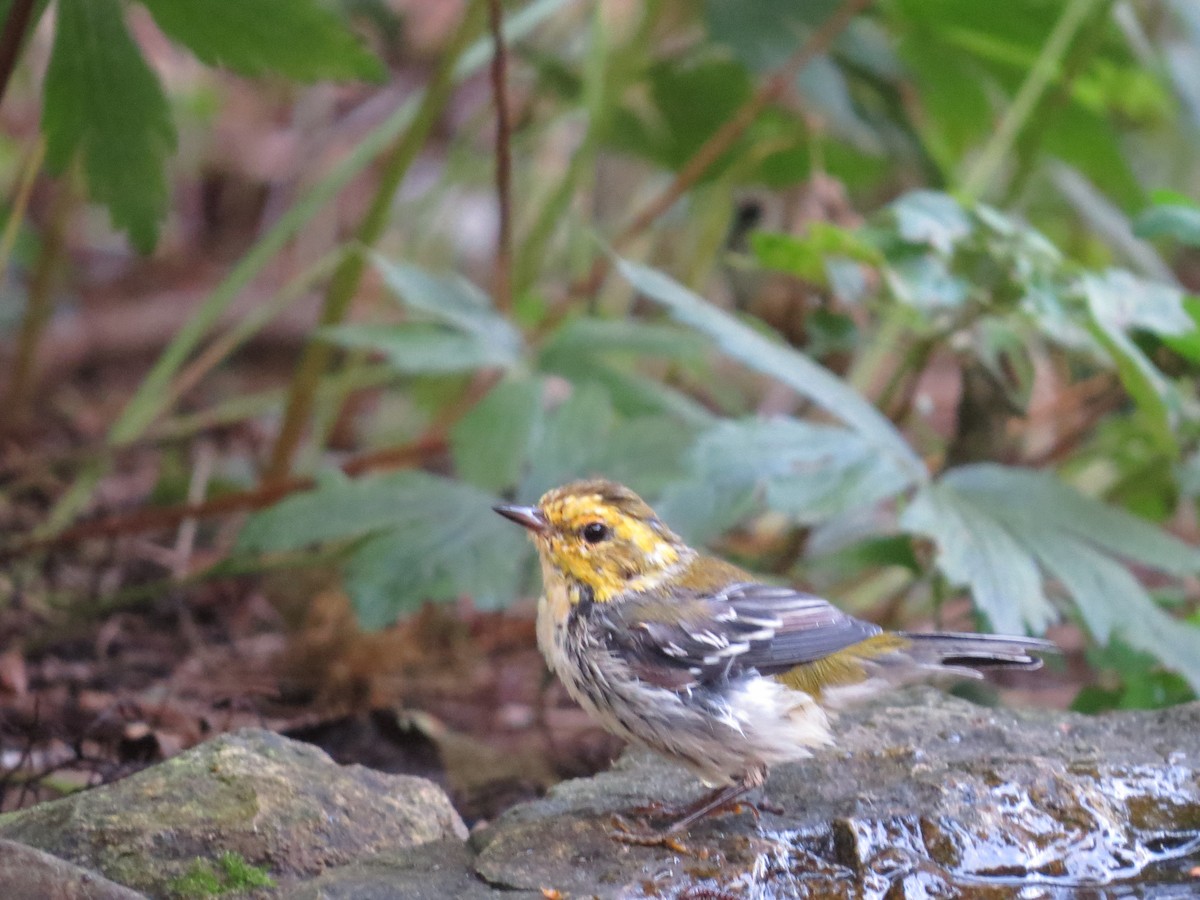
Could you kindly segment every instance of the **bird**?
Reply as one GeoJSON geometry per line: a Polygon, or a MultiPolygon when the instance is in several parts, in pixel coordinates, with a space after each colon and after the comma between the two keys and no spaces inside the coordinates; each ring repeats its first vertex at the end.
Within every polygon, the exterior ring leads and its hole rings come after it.
{"type": "Polygon", "coordinates": [[[544,590],[538,605],[536,632],[541,653],[570,696],[610,732],[689,768],[711,790],[685,809],[663,834],[684,832],[705,816],[742,808],[741,797],[763,784],[771,766],[809,757],[814,750],[835,743],[830,712],[890,687],[939,676],[979,677],[981,668],[1037,669],[1056,645],[1043,639],[988,634],[891,632],[842,611],[824,598],[789,587],[765,583],[739,567],[690,547],[631,489],[603,478],[574,481],[546,492],[535,505],[501,504],[493,510],[528,530],[539,554],[544,590]]]}

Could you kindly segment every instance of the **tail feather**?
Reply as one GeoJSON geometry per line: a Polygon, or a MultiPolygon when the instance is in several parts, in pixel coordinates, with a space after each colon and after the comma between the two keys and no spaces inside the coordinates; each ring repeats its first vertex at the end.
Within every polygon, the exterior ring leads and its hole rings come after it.
{"type": "Polygon", "coordinates": [[[1044,664],[1040,654],[1058,653],[1057,645],[1048,640],[1015,636],[965,633],[940,633],[902,632],[903,636],[911,642],[907,652],[914,661],[924,665],[942,666],[954,669],[991,669],[998,668],[1036,670],[1044,664]]]}

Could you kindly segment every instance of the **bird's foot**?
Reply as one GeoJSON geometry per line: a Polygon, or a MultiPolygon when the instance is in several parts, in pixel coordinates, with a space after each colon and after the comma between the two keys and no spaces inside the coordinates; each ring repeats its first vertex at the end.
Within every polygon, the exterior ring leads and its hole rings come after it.
{"type": "Polygon", "coordinates": [[[681,855],[694,855],[692,851],[680,838],[677,834],[672,833],[672,829],[662,830],[652,828],[645,822],[632,823],[618,814],[613,814],[612,819],[613,828],[609,835],[616,841],[636,846],[663,847],[681,855]]]}

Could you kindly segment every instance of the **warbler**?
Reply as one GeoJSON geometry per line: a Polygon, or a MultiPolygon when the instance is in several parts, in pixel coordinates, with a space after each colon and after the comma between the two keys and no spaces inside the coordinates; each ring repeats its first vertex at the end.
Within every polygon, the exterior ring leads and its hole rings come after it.
{"type": "Polygon", "coordinates": [[[940,674],[979,677],[979,667],[1036,669],[1053,643],[1024,637],[973,634],[890,632],[842,612],[825,599],[792,588],[765,584],[728,562],[698,553],[668,528],[636,493],[617,483],[594,479],[573,482],[544,494],[536,506],[499,505],[495,511],[529,529],[539,554],[545,590],[538,607],[537,637],[540,650],[571,696],[609,731],[688,767],[712,790],[686,811],[667,831],[683,831],[703,816],[735,807],[743,794],[762,784],[771,765],[811,756],[811,750],[834,742],[828,711],[884,688],[940,674]]]}

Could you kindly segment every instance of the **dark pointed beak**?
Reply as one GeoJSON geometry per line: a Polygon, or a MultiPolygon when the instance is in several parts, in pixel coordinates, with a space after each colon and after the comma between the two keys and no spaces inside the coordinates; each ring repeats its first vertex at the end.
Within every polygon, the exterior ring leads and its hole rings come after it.
{"type": "Polygon", "coordinates": [[[533,532],[543,534],[548,530],[549,524],[545,516],[539,508],[535,506],[505,505],[498,505],[493,507],[494,511],[533,532]]]}

